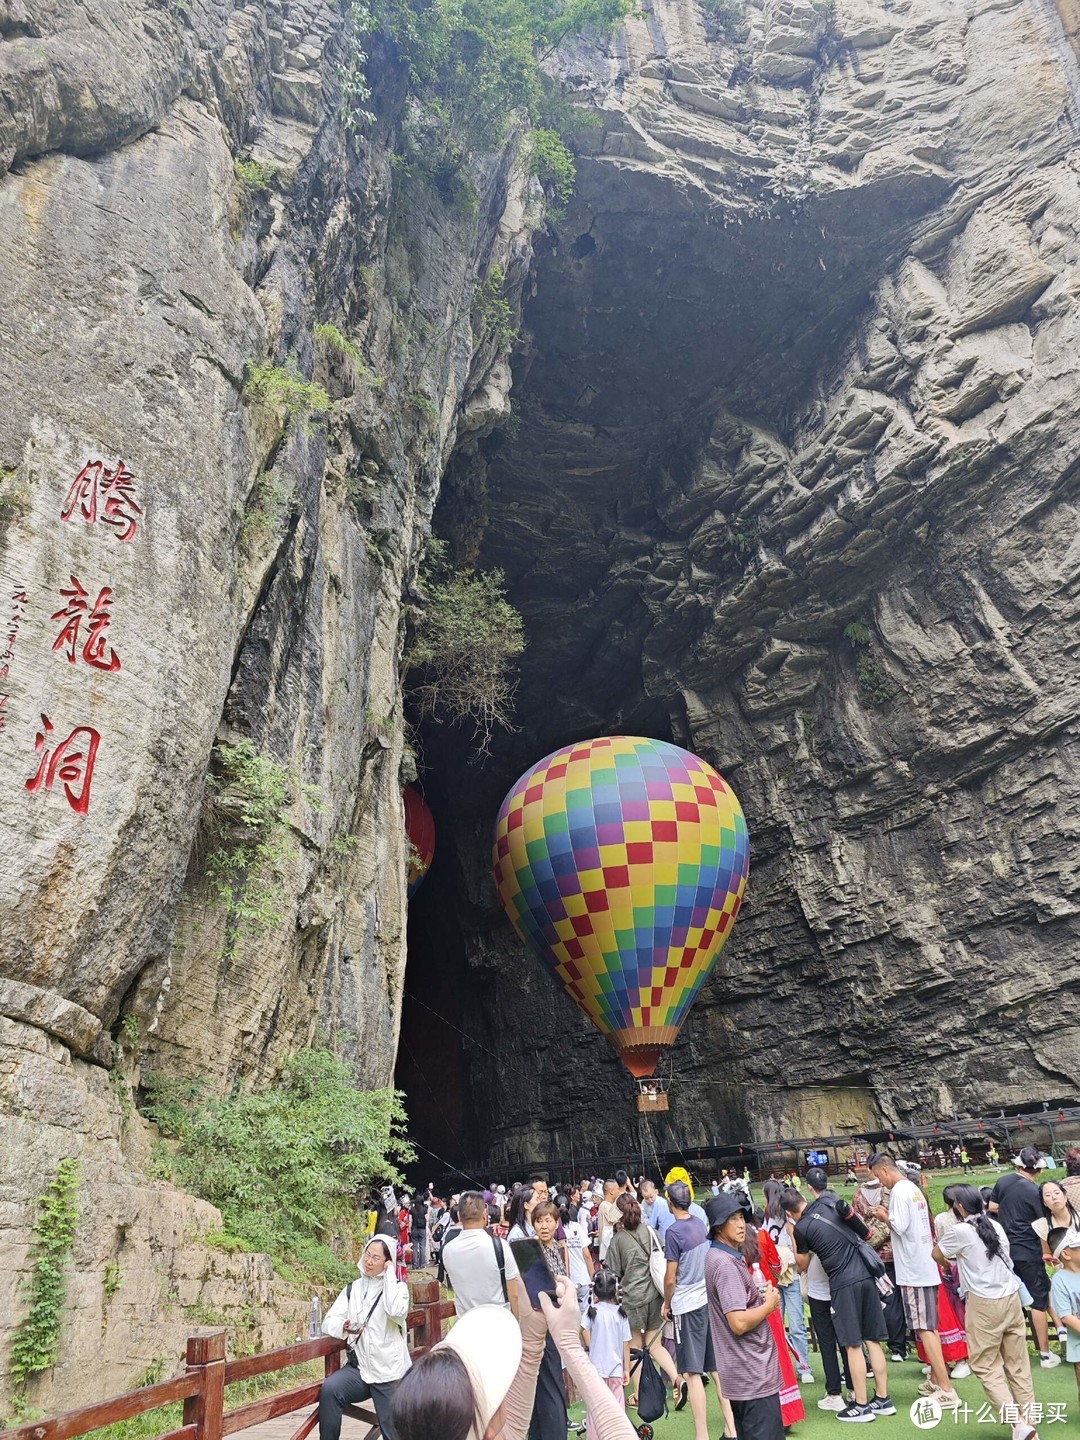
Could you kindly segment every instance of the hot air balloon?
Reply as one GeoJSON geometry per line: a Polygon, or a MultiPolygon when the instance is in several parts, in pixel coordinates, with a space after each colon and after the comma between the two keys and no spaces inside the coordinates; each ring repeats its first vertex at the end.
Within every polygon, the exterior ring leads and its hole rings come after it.
{"type": "Polygon", "coordinates": [[[407,894],[410,899],[422,883],[430,867],[435,851],[435,824],[430,810],[419,792],[413,786],[407,786],[404,791],[405,830],[411,846],[407,874],[407,894]]]}
{"type": "Polygon", "coordinates": [[[532,766],[506,795],[496,822],[493,864],[500,897],[514,928],[640,1080],[654,1074],[663,1048],[670,1047],[730,933],[742,900],[749,868],[749,835],[739,802],[722,777],[703,760],[671,743],[621,735],[566,746],[532,766]]]}

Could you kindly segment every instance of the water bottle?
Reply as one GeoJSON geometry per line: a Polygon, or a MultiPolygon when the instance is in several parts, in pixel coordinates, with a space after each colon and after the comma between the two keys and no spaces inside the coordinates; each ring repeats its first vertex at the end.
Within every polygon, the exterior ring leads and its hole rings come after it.
{"type": "Polygon", "coordinates": [[[321,1301],[318,1295],[314,1295],[311,1300],[309,1310],[309,1338],[317,1338],[321,1337],[323,1316],[321,1301]]]}
{"type": "Polygon", "coordinates": [[[768,1283],[762,1269],[760,1263],[754,1263],[751,1270],[752,1277],[760,1295],[764,1295],[768,1283]]]}

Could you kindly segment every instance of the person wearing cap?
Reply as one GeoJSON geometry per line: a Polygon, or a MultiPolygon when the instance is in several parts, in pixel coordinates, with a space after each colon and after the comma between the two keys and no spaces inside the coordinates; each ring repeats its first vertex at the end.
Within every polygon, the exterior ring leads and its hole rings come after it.
{"type": "Polygon", "coordinates": [[[676,1336],[676,1364],[684,1383],[694,1421],[696,1440],[709,1440],[703,1375],[715,1371],[705,1284],[705,1263],[709,1242],[706,1222],[691,1213],[692,1193],[686,1182],[676,1181],[667,1185],[667,1196],[675,1220],[668,1229],[664,1241],[666,1272],[662,1315],[674,1319],[676,1336]]]}
{"type": "Polygon", "coordinates": [[[964,1322],[970,1366],[1002,1421],[1012,1413],[1013,1440],[1030,1440],[1034,1432],[1029,1420],[1035,1403],[1024,1316],[1019,1297],[1020,1281],[1010,1261],[1008,1240],[1000,1224],[986,1213],[985,1203],[978,1189],[965,1183],[948,1187],[950,1211],[955,1223],[941,1230],[932,1253],[940,1265],[955,1261],[965,1298],[964,1322]]]}
{"type": "Polygon", "coordinates": [[[408,1285],[395,1277],[395,1243],[393,1237],[377,1235],[367,1241],[358,1264],[361,1278],[344,1287],[323,1319],[323,1334],[347,1341],[348,1362],[323,1382],[319,1396],[319,1440],[339,1440],[344,1406],[371,1399],[385,1440],[396,1440],[392,1419],[392,1403],[397,1384],[411,1367],[407,1326],[410,1298],[408,1285]]]}
{"type": "Polygon", "coordinates": [[[1047,1311],[1050,1300],[1050,1283],[1043,1257],[1041,1238],[1032,1226],[1044,1217],[1037,1180],[1040,1155],[1035,1147],[1025,1147],[1014,1160],[1014,1173],[1002,1175],[993,1186],[988,1209],[998,1218],[1008,1239],[1013,1265],[1031,1297],[1031,1322],[1040,1356],[1041,1368],[1050,1369],[1060,1364],[1060,1356],[1050,1353],[1047,1311]]]}
{"type": "Polygon", "coordinates": [[[705,1206],[711,1240],[704,1264],[708,1319],[716,1370],[724,1397],[730,1402],[737,1440],[782,1440],[785,1434],[780,1397],[782,1377],[775,1339],[767,1318],[781,1306],[780,1292],[768,1283],[761,1294],[740,1251],[746,1235],[746,1218],[738,1196],[723,1193],[708,1200],[705,1206]]]}
{"type": "Polygon", "coordinates": [[[1051,1230],[1047,1242],[1054,1260],[1062,1267],[1054,1276],[1051,1285],[1050,1300],[1066,1332],[1065,1359],[1073,1363],[1080,1397],[1080,1230],[1070,1227],[1063,1230],[1051,1230]]]}
{"type": "Polygon", "coordinates": [[[519,1323],[502,1307],[479,1307],[460,1319],[443,1341],[418,1360],[398,1388],[392,1413],[396,1440],[424,1440],[435,1435],[441,1440],[525,1440],[529,1427],[538,1368],[549,1336],[595,1425],[598,1440],[637,1440],[636,1430],[581,1347],[580,1318],[573,1286],[565,1276],[556,1278],[556,1303],[546,1294],[539,1295],[540,1309],[527,1308],[519,1323]]]}

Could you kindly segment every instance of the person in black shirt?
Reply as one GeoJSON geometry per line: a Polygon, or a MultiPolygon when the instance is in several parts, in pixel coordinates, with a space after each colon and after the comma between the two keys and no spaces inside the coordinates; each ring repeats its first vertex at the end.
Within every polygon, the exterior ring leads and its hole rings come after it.
{"type": "Polygon", "coordinates": [[[1016,1173],[1003,1175],[993,1187],[988,1208],[998,1219],[1007,1236],[1014,1269],[1032,1296],[1031,1321],[1040,1354],[1041,1367],[1048,1369],[1060,1364],[1060,1357],[1050,1352],[1047,1315],[1050,1293],[1050,1286],[1039,1235],[1032,1228],[1032,1223],[1044,1217],[1037,1179],[1040,1154],[1034,1147],[1025,1147],[1015,1159],[1016,1173]]]}
{"type": "Polygon", "coordinates": [[[868,1272],[856,1242],[867,1238],[868,1230],[843,1200],[825,1193],[808,1205],[800,1196],[785,1197],[784,1205],[795,1222],[794,1233],[799,1271],[807,1270],[812,1252],[817,1255],[828,1278],[832,1298],[831,1305],[836,1338],[846,1351],[855,1402],[837,1413],[838,1420],[860,1423],[874,1420],[877,1415],[896,1415],[896,1409],[888,1395],[887,1362],[882,1344],[888,1333],[877,1285],[868,1272]],[[875,1380],[875,1399],[868,1401],[866,1362],[861,1348],[865,1342],[875,1380]]]}
{"type": "Polygon", "coordinates": [[[426,1263],[426,1249],[428,1233],[428,1225],[427,1196],[418,1191],[414,1198],[411,1219],[412,1269],[423,1269],[426,1263]]]}

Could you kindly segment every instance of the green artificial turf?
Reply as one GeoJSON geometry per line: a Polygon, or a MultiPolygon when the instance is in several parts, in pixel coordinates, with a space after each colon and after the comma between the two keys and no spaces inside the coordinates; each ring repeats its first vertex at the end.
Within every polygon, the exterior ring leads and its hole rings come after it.
{"type": "MultiPolygon", "coordinates": [[[[1049,1421],[1050,1409],[1045,1409],[1039,1429],[1041,1440],[1068,1440],[1080,1429],[1080,1411],[1074,1367],[1066,1363],[1051,1371],[1042,1370],[1033,1356],[1033,1382],[1037,1401],[1048,1407],[1053,1404],[1065,1405],[1065,1422],[1049,1421]]],[[[849,1425],[836,1419],[835,1413],[817,1410],[817,1401],[825,1395],[820,1358],[815,1352],[810,1359],[816,1381],[801,1386],[807,1416],[790,1429],[791,1440],[838,1440],[845,1435],[864,1433],[870,1426],[849,1425]]],[[[1008,1440],[1011,1427],[976,1419],[987,1398],[976,1376],[954,1381],[957,1392],[971,1409],[966,1419],[961,1411],[955,1420],[946,1412],[936,1432],[942,1435],[964,1434],[971,1440],[1008,1440]]],[[[919,1433],[910,1418],[910,1410],[924,1377],[917,1357],[913,1354],[905,1363],[889,1365],[889,1390],[898,1412],[894,1417],[880,1417],[873,1422],[875,1433],[884,1428],[894,1435],[919,1433]]],[[[653,1426],[657,1440],[694,1440],[693,1421],[688,1407],[678,1414],[671,1412],[653,1426]]],[[[706,1392],[710,1440],[717,1440],[724,1430],[720,1408],[711,1385],[706,1392]]],[[[636,1415],[630,1410],[630,1419],[636,1423],[636,1415]]]]}
{"type": "MultiPolygon", "coordinates": [[[[1042,1370],[1033,1351],[1032,1372],[1036,1400],[1045,1407],[1065,1405],[1065,1421],[1050,1420],[1051,1411],[1046,1407],[1039,1429],[1041,1440],[1066,1440],[1080,1432],[1080,1406],[1074,1367],[1066,1361],[1051,1371],[1042,1370]]],[[[837,1420],[833,1412],[817,1410],[817,1402],[825,1393],[820,1357],[815,1351],[810,1359],[815,1381],[801,1386],[807,1416],[790,1429],[791,1440],[839,1440],[840,1436],[865,1433],[869,1426],[853,1426],[837,1420]]],[[[965,1416],[962,1410],[955,1419],[946,1412],[935,1432],[941,1435],[966,1435],[972,1440],[1000,1440],[1011,1435],[1010,1427],[976,1418],[987,1399],[980,1383],[974,1375],[954,1382],[955,1388],[971,1412],[965,1416]]],[[[904,1364],[889,1364],[889,1394],[898,1408],[896,1417],[880,1417],[873,1422],[876,1433],[884,1427],[892,1434],[918,1435],[909,1413],[925,1375],[914,1350],[904,1364]]],[[[979,1186],[990,1185],[1006,1170],[981,1167],[966,1177],[956,1168],[929,1172],[928,1198],[932,1215],[945,1208],[941,1193],[947,1185],[963,1181],[979,1186]]],[[[693,1421],[688,1407],[653,1424],[656,1440],[694,1440],[693,1421]]],[[[711,1385],[707,1392],[709,1434],[715,1440],[724,1432],[721,1412],[711,1385]]],[[[831,1187],[850,1200],[856,1188],[832,1178],[831,1187]]],[[[762,1204],[761,1183],[752,1186],[755,1203],[762,1204]]],[[[699,1189],[698,1200],[707,1199],[711,1191],[699,1189]]],[[[636,1415],[630,1410],[630,1419],[636,1423],[636,1415]]],[[[578,1416],[576,1407],[570,1418],[578,1416]]]]}

